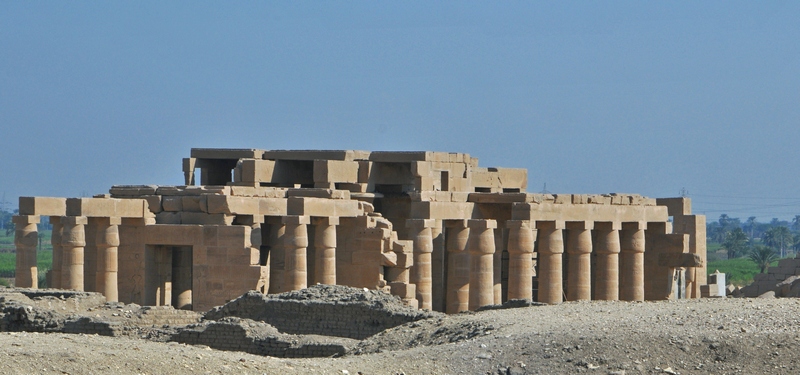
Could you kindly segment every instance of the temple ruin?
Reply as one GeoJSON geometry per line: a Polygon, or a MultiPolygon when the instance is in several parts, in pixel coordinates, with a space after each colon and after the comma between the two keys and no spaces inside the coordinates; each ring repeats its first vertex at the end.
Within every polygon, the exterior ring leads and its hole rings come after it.
{"type": "Polygon", "coordinates": [[[191,149],[191,157],[183,159],[185,186],[113,186],[107,194],[84,198],[20,197],[16,222],[16,286],[37,288],[37,223],[46,215],[53,227],[53,265],[47,276],[48,287],[100,292],[110,301],[204,311],[253,290],[271,294],[302,289],[318,283],[384,290],[399,297],[408,305],[452,314],[515,299],[531,299],[549,304],[580,300],[656,300],[699,297],[706,282],[705,216],[692,214],[689,198],[652,199],[632,194],[527,194],[527,170],[478,167],[478,159],[462,153],[430,152],[301,151],[238,149],[191,149]]]}

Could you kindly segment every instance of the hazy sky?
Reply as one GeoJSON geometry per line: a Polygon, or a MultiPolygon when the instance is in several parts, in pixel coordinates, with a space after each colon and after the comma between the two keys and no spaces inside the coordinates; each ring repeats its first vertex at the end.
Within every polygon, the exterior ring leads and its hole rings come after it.
{"type": "Polygon", "coordinates": [[[0,1],[0,191],[15,209],[18,195],[75,196],[105,193],[112,184],[182,184],[181,160],[194,147],[289,149],[430,150],[468,153],[480,159],[481,166],[524,167],[529,171],[529,192],[548,190],[555,193],[637,193],[653,197],[678,196],[684,187],[693,199],[695,211],[715,220],[723,211],[734,217],[757,216],[760,222],[800,215],[800,160],[800,2],[671,1],[667,2],[354,2],[50,2],[0,1]]]}

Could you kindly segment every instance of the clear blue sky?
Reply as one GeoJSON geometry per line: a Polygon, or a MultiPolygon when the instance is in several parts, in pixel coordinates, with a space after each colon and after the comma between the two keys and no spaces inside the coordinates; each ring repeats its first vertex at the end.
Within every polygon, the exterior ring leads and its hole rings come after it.
{"type": "Polygon", "coordinates": [[[800,214],[798,158],[800,127],[800,2],[677,2],[334,2],[50,2],[2,1],[0,5],[0,189],[14,209],[19,195],[76,196],[104,193],[114,184],[182,184],[181,160],[192,147],[291,149],[436,150],[468,153],[479,158],[483,166],[523,167],[529,170],[529,191],[547,190],[558,193],[638,193],[653,197],[677,196],[686,187],[697,211],[714,220],[724,211],[733,217],[757,216],[760,222],[800,214]]]}

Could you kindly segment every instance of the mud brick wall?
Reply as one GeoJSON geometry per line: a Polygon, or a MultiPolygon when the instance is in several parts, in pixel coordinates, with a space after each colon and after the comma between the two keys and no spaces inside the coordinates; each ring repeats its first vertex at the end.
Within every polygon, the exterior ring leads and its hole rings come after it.
{"type": "Polygon", "coordinates": [[[220,321],[202,323],[189,326],[172,336],[170,341],[194,345],[205,345],[218,350],[235,351],[241,351],[253,354],[277,357],[296,358],[325,357],[344,354],[348,347],[354,346],[358,341],[339,338],[335,339],[323,337],[302,337],[281,334],[278,330],[268,324],[239,318],[225,318],[220,321]]]}

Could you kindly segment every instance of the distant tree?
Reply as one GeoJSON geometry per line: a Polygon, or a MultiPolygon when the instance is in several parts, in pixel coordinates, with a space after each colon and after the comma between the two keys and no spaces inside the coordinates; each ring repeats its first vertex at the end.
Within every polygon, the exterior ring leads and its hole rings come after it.
{"type": "Polygon", "coordinates": [[[771,263],[777,259],[778,257],[773,248],[767,246],[759,245],[753,247],[750,252],[749,259],[753,261],[760,268],[760,273],[764,273],[771,263]]]}
{"type": "Polygon", "coordinates": [[[791,228],[795,231],[800,231],[800,215],[795,215],[795,216],[792,220],[792,224],[791,228]]]}
{"type": "Polygon", "coordinates": [[[786,248],[791,247],[794,239],[792,234],[788,227],[784,226],[777,226],[769,229],[765,232],[762,238],[763,243],[775,249],[779,250],[780,256],[784,258],[786,248]]]}
{"type": "Polygon", "coordinates": [[[728,259],[732,259],[740,257],[744,255],[747,251],[748,237],[741,228],[736,228],[727,234],[722,246],[727,250],[728,259]]]}
{"type": "Polygon", "coordinates": [[[800,253],[800,233],[795,233],[793,237],[793,248],[796,253],[800,253]]]}
{"type": "Polygon", "coordinates": [[[757,222],[756,223],[756,219],[755,215],[750,217],[749,216],[745,224],[748,229],[750,241],[752,242],[754,237],[754,232],[757,222]]]}

